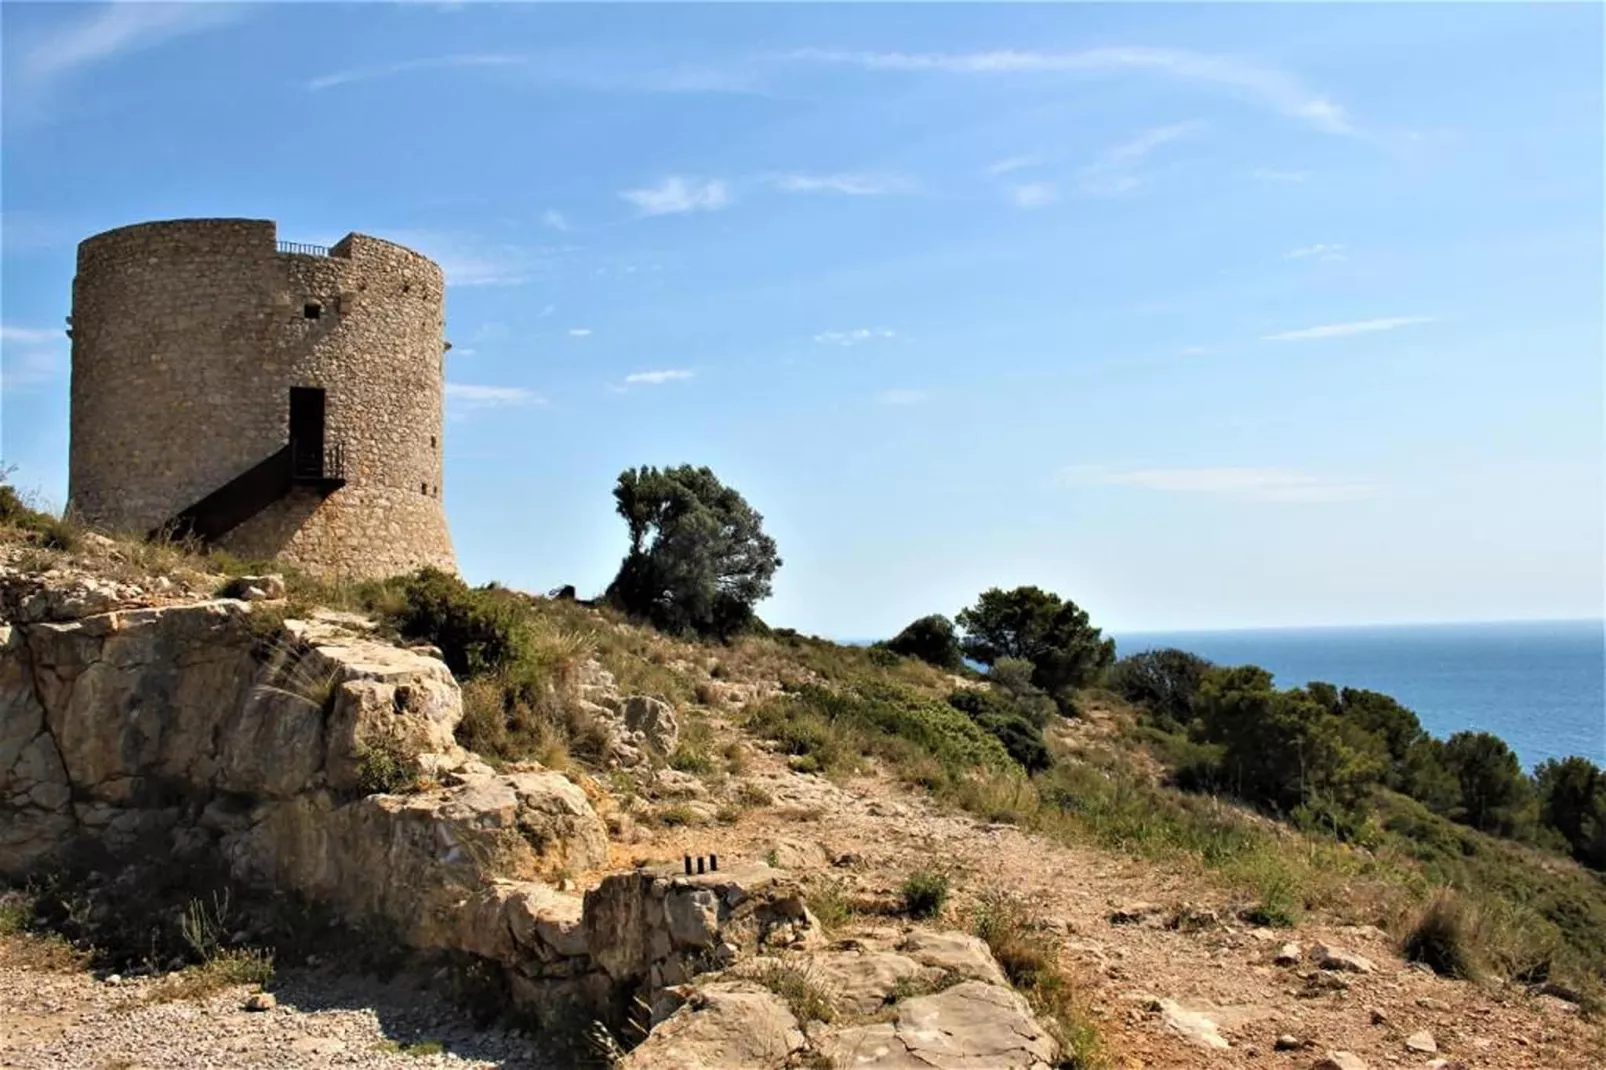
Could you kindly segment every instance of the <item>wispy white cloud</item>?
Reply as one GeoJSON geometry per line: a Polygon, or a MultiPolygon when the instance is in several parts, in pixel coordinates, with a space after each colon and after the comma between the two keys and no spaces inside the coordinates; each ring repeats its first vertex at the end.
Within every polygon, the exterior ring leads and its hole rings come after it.
{"type": "Polygon", "coordinates": [[[926,401],[929,395],[926,391],[917,389],[889,389],[876,396],[879,403],[890,406],[911,406],[920,404],[926,401]]]}
{"type": "Polygon", "coordinates": [[[620,191],[619,196],[634,206],[640,215],[651,216],[717,210],[726,206],[730,200],[727,184],[720,180],[699,180],[670,175],[656,186],[620,191]]]}
{"type": "Polygon", "coordinates": [[[50,343],[64,343],[66,339],[64,329],[23,327],[11,325],[0,325],[0,343],[11,343],[25,345],[40,345],[50,343]]]}
{"type": "Polygon", "coordinates": [[[542,213],[541,222],[545,227],[562,232],[570,231],[570,225],[565,215],[555,209],[549,209],[542,213]]]}
{"type": "Polygon", "coordinates": [[[518,55],[494,53],[476,53],[472,54],[456,54],[399,61],[382,65],[349,69],[315,77],[307,81],[306,87],[309,91],[316,92],[339,86],[428,70],[508,66],[526,63],[526,58],[518,55]]]}
{"type": "Polygon", "coordinates": [[[624,383],[628,385],[659,385],[670,382],[688,380],[694,377],[694,371],[683,369],[668,369],[632,373],[625,376],[624,383]]]}
{"type": "Polygon", "coordinates": [[[584,327],[568,328],[567,334],[571,337],[580,338],[588,337],[593,333],[592,329],[584,327]]]}
{"type": "Polygon", "coordinates": [[[64,370],[67,340],[63,330],[9,325],[0,325],[0,389],[7,393],[23,391],[57,380],[64,370]]]}
{"type": "Polygon", "coordinates": [[[896,332],[886,328],[856,328],[842,331],[835,330],[825,331],[815,335],[813,339],[816,343],[843,346],[851,346],[879,339],[890,339],[896,336],[896,332]]]}
{"type": "Polygon", "coordinates": [[[1058,187],[1054,183],[1042,182],[1013,185],[1006,192],[1009,199],[1017,208],[1030,209],[1045,207],[1057,202],[1059,195],[1058,187]]]}
{"type": "Polygon", "coordinates": [[[541,319],[547,318],[554,314],[556,310],[555,304],[548,303],[536,314],[536,318],[541,319]]]}
{"type": "Polygon", "coordinates": [[[448,382],[444,388],[448,402],[467,408],[519,407],[545,406],[548,400],[523,387],[489,385],[448,382]]]}
{"type": "Polygon", "coordinates": [[[1315,259],[1322,262],[1341,262],[1348,259],[1345,245],[1341,243],[1318,243],[1312,245],[1298,248],[1291,250],[1285,254],[1285,259],[1315,259]]]}
{"type": "Polygon", "coordinates": [[[1378,488],[1368,483],[1342,480],[1281,468],[1237,467],[1207,467],[1118,469],[1100,465],[1081,465],[1064,469],[1059,474],[1059,481],[1066,486],[1124,486],[1168,493],[1213,495],[1248,501],[1287,503],[1327,503],[1350,502],[1375,496],[1378,488]]]}
{"type": "Polygon", "coordinates": [[[775,176],[769,181],[780,192],[798,193],[824,192],[855,196],[872,196],[905,193],[913,190],[913,183],[901,176],[877,174],[846,174],[821,175],[791,174],[775,176]]]}
{"type": "Polygon", "coordinates": [[[227,24],[250,14],[250,5],[179,3],[107,3],[94,7],[90,12],[63,25],[34,43],[22,59],[20,72],[24,79],[37,82],[71,73],[72,71],[177,37],[227,24]]]}
{"type": "Polygon", "coordinates": [[[1080,183],[1081,192],[1093,195],[1115,196],[1129,192],[1141,185],[1144,180],[1138,170],[1150,155],[1163,146],[1197,134],[1204,129],[1205,124],[1196,120],[1152,128],[1144,131],[1127,141],[1107,148],[1093,163],[1082,169],[1080,183]]]}
{"type": "Polygon", "coordinates": [[[1039,166],[1043,163],[1043,159],[1035,154],[1014,156],[998,160],[988,166],[984,171],[991,176],[999,176],[1019,170],[1039,166]]]}
{"type": "Polygon", "coordinates": [[[788,54],[795,61],[850,65],[870,70],[985,75],[1059,72],[1090,75],[1148,72],[1216,87],[1331,134],[1354,133],[1354,126],[1343,107],[1306,87],[1296,76],[1235,57],[1172,49],[1136,47],[1116,47],[1067,52],[1001,50],[965,53],[916,53],[804,49],[788,54]]]}
{"type": "Polygon", "coordinates": [[[1435,322],[1436,317],[1426,316],[1405,316],[1323,325],[1281,332],[1263,336],[1264,341],[1293,341],[1325,339],[1394,330],[1409,326],[1435,322]]]}
{"type": "Polygon", "coordinates": [[[1309,171],[1259,168],[1250,172],[1250,177],[1257,181],[1272,183],[1280,183],[1291,184],[1304,182],[1309,176],[1309,171]]]}

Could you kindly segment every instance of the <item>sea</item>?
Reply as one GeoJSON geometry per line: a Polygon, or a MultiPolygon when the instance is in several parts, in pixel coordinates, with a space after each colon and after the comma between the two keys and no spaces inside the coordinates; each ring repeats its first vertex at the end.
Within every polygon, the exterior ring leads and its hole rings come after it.
{"type": "Polygon", "coordinates": [[[1233,630],[1114,635],[1120,657],[1149,649],[1176,647],[1224,665],[1255,664],[1273,673],[1279,686],[1290,687],[1317,681],[1387,693],[1415,712],[1427,731],[1442,738],[1461,730],[1485,730],[1505,739],[1528,769],[1547,759],[1579,755],[1606,766],[1606,621],[1561,621],[1233,630]]]}

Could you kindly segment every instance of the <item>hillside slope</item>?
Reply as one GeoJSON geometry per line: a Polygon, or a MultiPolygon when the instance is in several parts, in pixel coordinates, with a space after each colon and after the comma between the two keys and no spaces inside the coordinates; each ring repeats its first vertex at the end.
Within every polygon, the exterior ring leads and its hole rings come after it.
{"type": "MultiPolygon", "coordinates": [[[[1329,1052],[1348,1052],[1376,1066],[1589,1067],[1606,1061],[1606,1035],[1581,1006],[1590,977],[1515,982],[1490,968],[1479,981],[1449,979],[1403,957],[1400,943],[1433,893],[1427,869],[1412,857],[1305,835],[1230,802],[1186,795],[1165,785],[1166,762],[1143,745],[1137,711],[1100,692],[1081,696],[1081,718],[1053,720],[1045,731],[1052,764],[1028,777],[999,736],[945,701],[954,691],[987,686],[910,660],[781,633],[710,646],[668,638],[595,608],[500,590],[470,592],[442,581],[343,588],[292,576],[278,615],[293,619],[319,606],[368,614],[383,628],[430,633],[459,672],[465,711],[456,741],[499,769],[537,762],[585,784],[609,822],[608,862],[551,878],[576,894],[621,871],[677,868],[686,856],[717,856],[725,867],[762,862],[795,878],[835,949],[885,944],[920,922],[977,932],[1065,1043],[1068,1065],[1186,1067],[1313,1066],[1329,1052]],[[667,719],[621,737],[606,714],[621,694],[654,697],[667,719]]],[[[91,537],[59,550],[33,532],[11,532],[0,548],[0,563],[17,573],[95,576],[113,599],[182,604],[227,590],[244,563],[91,537]]],[[[1507,866],[1525,866],[1577,894],[1584,919],[1606,904],[1599,880],[1566,861],[1489,843],[1507,866]]],[[[827,975],[808,981],[829,1000],[850,999],[858,979],[827,975]]],[[[1512,926],[1488,915],[1479,936],[1497,950],[1512,926]]],[[[1554,962],[1590,962],[1585,947],[1554,962]]]]}

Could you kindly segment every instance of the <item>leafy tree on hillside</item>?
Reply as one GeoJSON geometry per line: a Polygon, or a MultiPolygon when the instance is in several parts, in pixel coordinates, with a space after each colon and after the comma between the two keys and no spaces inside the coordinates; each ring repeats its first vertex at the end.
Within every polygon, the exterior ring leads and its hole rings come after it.
{"type": "Polygon", "coordinates": [[[1362,689],[1348,688],[1338,689],[1328,683],[1312,682],[1306,688],[1329,712],[1377,738],[1386,750],[1388,758],[1387,785],[1397,790],[1408,790],[1406,765],[1408,753],[1427,735],[1415,713],[1386,694],[1362,689]]]}
{"type": "Polygon", "coordinates": [[[1208,671],[1196,702],[1204,739],[1223,746],[1222,775],[1239,795],[1286,810],[1313,805],[1348,807],[1357,802],[1368,786],[1381,776],[1384,762],[1381,745],[1334,715],[1305,689],[1279,690],[1273,686],[1271,674],[1254,665],[1208,671]]]}
{"type": "Polygon", "coordinates": [[[1202,657],[1177,649],[1159,649],[1131,655],[1116,662],[1105,676],[1108,686],[1128,700],[1147,709],[1158,726],[1167,731],[1175,731],[1195,720],[1194,704],[1205,677],[1212,664],[1202,657]]]}
{"type": "Polygon", "coordinates": [[[1573,756],[1560,760],[1548,760],[1537,767],[1535,774],[1543,821],[1565,838],[1574,856],[1583,863],[1597,869],[1606,869],[1606,773],[1586,758],[1573,756]]]}
{"type": "Polygon", "coordinates": [[[1504,741],[1491,733],[1464,731],[1453,735],[1446,741],[1444,749],[1445,764],[1459,782],[1461,796],[1458,819],[1483,831],[1511,836],[1521,823],[1523,807],[1531,801],[1531,788],[1516,756],[1504,741]]]}
{"type": "Polygon", "coordinates": [[[914,620],[892,639],[884,644],[886,648],[898,654],[919,659],[939,668],[955,671],[963,666],[962,654],[953,623],[944,615],[934,614],[914,620]]]}
{"type": "Polygon", "coordinates": [[[1007,591],[995,587],[982,593],[974,606],[962,610],[955,618],[966,634],[961,647],[966,655],[989,666],[1006,657],[1023,658],[1033,664],[1033,684],[1050,694],[1064,709],[1072,689],[1088,684],[1114,660],[1114,643],[1089,623],[1088,614],[1074,603],[1030,585],[1007,591]]]}
{"type": "Polygon", "coordinates": [[[1035,669],[1031,662],[1018,658],[1005,657],[999,659],[990,666],[987,676],[988,683],[1003,692],[1025,711],[1029,718],[1040,727],[1045,726],[1060,709],[1054,701],[1041,689],[1031,682],[1035,669]]]}
{"type": "Polygon", "coordinates": [[[762,531],[762,518],[737,491],[723,485],[709,468],[684,465],[673,468],[640,467],[622,472],[614,491],[618,513],[628,524],[631,547],[606,595],[610,603],[667,631],[728,638],[753,621],[753,605],[770,595],[772,575],[782,565],[774,540],[762,531]]]}

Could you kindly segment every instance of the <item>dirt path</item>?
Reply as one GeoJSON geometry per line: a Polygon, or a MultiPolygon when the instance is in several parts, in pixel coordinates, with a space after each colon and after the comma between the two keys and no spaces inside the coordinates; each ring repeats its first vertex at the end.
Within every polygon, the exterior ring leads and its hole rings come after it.
{"type": "Polygon", "coordinates": [[[1235,921],[1224,898],[1196,879],[1097,849],[1070,846],[947,810],[883,778],[859,778],[843,788],[816,776],[792,773],[776,755],[759,753],[745,774],[711,798],[716,803],[748,782],[771,796],[773,805],[749,809],[735,824],[650,830],[621,856],[663,860],[713,852],[732,859],[770,857],[824,880],[841,879],[863,896],[891,898],[905,874],[922,866],[948,866],[954,874],[948,921],[963,926],[968,907],[987,889],[999,889],[1027,898],[1058,932],[1064,959],[1084,982],[1117,1065],[1152,1067],[1310,1067],[1329,1050],[1352,1051],[1373,1066],[1428,1066],[1437,1058],[1477,1068],[1570,1070],[1606,1066],[1601,1027],[1582,1021],[1574,1007],[1558,1000],[1440,978],[1400,959],[1389,936],[1375,929],[1324,925],[1316,918],[1292,930],[1255,929],[1235,921]],[[1161,999],[1206,1012],[1230,1047],[1210,1047],[1180,1035],[1156,1006],[1161,999]],[[1309,957],[1316,942],[1365,956],[1376,968],[1369,973],[1317,970],[1309,957]],[[1139,922],[1114,925],[1111,911],[1141,901],[1163,908],[1139,922]],[[1281,946],[1291,940],[1303,945],[1302,961],[1292,967],[1272,963],[1281,946]],[[1184,902],[1193,907],[1198,927],[1165,925],[1184,902]],[[1436,1053],[1413,1050],[1405,1041],[1420,1030],[1432,1034],[1436,1053]],[[1276,1040],[1285,1034],[1303,1043],[1298,1049],[1278,1050],[1276,1040]]]}

